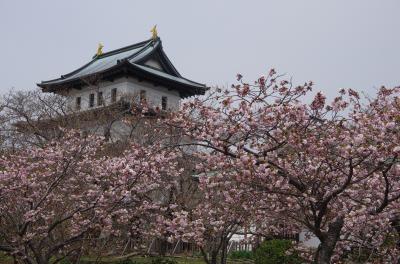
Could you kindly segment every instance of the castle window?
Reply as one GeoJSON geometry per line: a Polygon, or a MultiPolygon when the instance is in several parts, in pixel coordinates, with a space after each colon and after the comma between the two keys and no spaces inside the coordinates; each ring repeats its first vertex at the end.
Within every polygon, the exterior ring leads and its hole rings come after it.
{"type": "Polygon", "coordinates": [[[145,102],[146,100],[146,91],[144,90],[140,90],[140,102],[145,102]]]}
{"type": "Polygon", "coordinates": [[[162,96],[161,100],[161,104],[162,110],[167,110],[167,97],[166,96],[162,96]]]}
{"type": "Polygon", "coordinates": [[[82,109],[81,108],[81,97],[76,97],[75,105],[75,109],[78,110],[82,109]]]}
{"type": "Polygon", "coordinates": [[[117,88],[113,88],[111,91],[111,102],[114,103],[117,101],[117,88]]]}
{"type": "Polygon", "coordinates": [[[97,95],[97,105],[99,106],[103,105],[103,93],[102,92],[98,92],[97,95]]]}
{"type": "Polygon", "coordinates": [[[95,96],[93,93],[89,95],[89,106],[90,108],[95,106],[94,105],[95,96]]]}

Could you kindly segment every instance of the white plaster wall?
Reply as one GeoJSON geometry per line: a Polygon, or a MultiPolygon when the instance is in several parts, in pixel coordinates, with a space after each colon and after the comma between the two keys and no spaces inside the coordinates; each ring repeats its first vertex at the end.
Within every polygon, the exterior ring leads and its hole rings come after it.
{"type": "MultiPolygon", "coordinates": [[[[111,141],[114,142],[126,140],[131,134],[131,127],[126,124],[120,120],[113,122],[110,131],[111,141]]],[[[84,126],[84,130],[89,131],[89,132],[99,136],[104,136],[107,124],[100,122],[97,123],[95,119],[93,122],[87,123],[85,127],[84,126]]],[[[141,128],[137,128],[138,131],[141,128]]],[[[133,134],[134,137],[137,134],[133,134]]],[[[136,138],[139,139],[141,138],[136,138]]]]}
{"type": "Polygon", "coordinates": [[[179,108],[181,98],[178,91],[174,90],[169,90],[168,88],[161,86],[156,86],[151,83],[144,81],[139,82],[138,80],[133,78],[129,78],[127,83],[127,87],[126,94],[135,97],[139,100],[139,96],[140,90],[145,90],[146,92],[147,103],[153,107],[157,107],[161,108],[161,101],[162,96],[167,96],[167,108],[171,110],[178,110],[179,108]]]}
{"type": "Polygon", "coordinates": [[[157,107],[161,108],[162,95],[167,97],[167,108],[171,110],[178,110],[180,103],[180,99],[179,92],[175,90],[169,90],[168,88],[161,86],[156,86],[151,83],[144,81],[138,81],[136,78],[123,78],[117,79],[113,82],[103,82],[96,86],[85,87],[80,90],[74,89],[69,90],[67,94],[65,94],[68,98],[70,108],[75,110],[76,98],[81,96],[81,111],[97,108],[102,106],[97,106],[97,92],[101,91],[103,94],[104,105],[111,105],[111,92],[113,88],[117,88],[117,101],[123,98],[136,98],[137,102],[139,102],[139,94],[141,90],[145,90],[147,101],[150,107],[157,107]],[[95,96],[94,108],[89,108],[89,97],[92,92],[95,96]]]}
{"type": "Polygon", "coordinates": [[[151,59],[147,61],[146,60],[145,65],[146,65],[162,70],[162,67],[159,62],[153,59],[151,59]]]}
{"type": "Polygon", "coordinates": [[[105,105],[111,104],[111,91],[113,88],[117,88],[117,102],[121,97],[124,91],[126,91],[127,83],[126,79],[121,78],[111,82],[103,82],[96,86],[91,86],[80,89],[70,89],[66,95],[68,97],[69,107],[75,111],[76,98],[81,96],[81,111],[97,108],[102,106],[97,106],[97,92],[103,92],[103,98],[105,105]],[[94,107],[89,108],[89,96],[92,92],[95,96],[94,107]]]}
{"type": "Polygon", "coordinates": [[[321,241],[307,230],[304,230],[300,232],[299,237],[299,242],[300,242],[305,246],[313,248],[317,248],[319,246],[320,242],[321,241]]]}
{"type": "Polygon", "coordinates": [[[232,235],[231,241],[240,242],[246,239],[250,239],[254,236],[252,235],[251,234],[246,236],[241,234],[233,234],[233,237],[232,235]]]}

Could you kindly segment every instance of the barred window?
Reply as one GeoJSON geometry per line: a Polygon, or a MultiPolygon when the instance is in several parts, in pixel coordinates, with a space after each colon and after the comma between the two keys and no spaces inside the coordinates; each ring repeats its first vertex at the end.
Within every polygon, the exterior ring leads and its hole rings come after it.
{"type": "Polygon", "coordinates": [[[140,102],[145,102],[146,100],[146,91],[144,90],[140,90],[140,102]]]}
{"type": "Polygon", "coordinates": [[[75,105],[75,109],[78,110],[82,109],[81,108],[81,97],[76,97],[75,105]]]}
{"type": "Polygon", "coordinates": [[[89,106],[90,108],[95,106],[94,105],[95,96],[93,93],[89,95],[89,106]]]}
{"type": "Polygon", "coordinates": [[[162,110],[167,110],[167,102],[168,98],[166,96],[162,96],[161,104],[162,110]]]}
{"type": "Polygon", "coordinates": [[[117,101],[117,88],[113,88],[111,91],[111,102],[114,103],[117,101]]]}
{"type": "Polygon", "coordinates": [[[104,101],[103,103],[103,94],[102,92],[98,92],[97,95],[97,105],[99,106],[103,105],[104,101]]]}

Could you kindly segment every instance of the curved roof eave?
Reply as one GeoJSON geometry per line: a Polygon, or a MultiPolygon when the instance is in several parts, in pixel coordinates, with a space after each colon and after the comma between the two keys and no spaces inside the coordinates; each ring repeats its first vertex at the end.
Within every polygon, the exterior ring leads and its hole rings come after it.
{"type": "MultiPolygon", "coordinates": [[[[144,78],[151,80],[160,81],[165,83],[169,83],[173,87],[174,85],[178,85],[181,87],[198,89],[202,91],[202,95],[208,89],[205,84],[198,83],[185,78],[173,76],[162,72],[152,68],[137,64],[132,63],[127,60],[124,60],[119,63],[101,72],[96,73],[102,75],[114,72],[119,71],[123,72],[125,67],[126,70],[131,70],[133,76],[144,78]],[[136,75],[139,73],[140,77],[136,75]]],[[[70,84],[77,83],[82,83],[85,78],[89,78],[92,74],[88,75],[77,78],[71,79],[65,82],[59,83],[44,83],[36,84],[40,87],[49,91],[53,90],[52,88],[56,89],[63,86],[70,84]]]]}

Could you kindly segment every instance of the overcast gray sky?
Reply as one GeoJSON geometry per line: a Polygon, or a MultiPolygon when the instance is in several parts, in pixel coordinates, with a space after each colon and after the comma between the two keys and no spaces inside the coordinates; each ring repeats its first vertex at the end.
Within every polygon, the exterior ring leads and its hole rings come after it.
{"type": "Polygon", "coordinates": [[[251,82],[273,66],[279,73],[286,73],[298,84],[312,79],[316,84],[316,88],[331,96],[340,88],[350,87],[370,93],[383,84],[389,86],[400,85],[400,0],[394,0],[290,0],[262,1],[216,0],[186,1],[182,0],[134,1],[70,0],[66,1],[44,0],[27,1],[15,0],[0,0],[0,93],[12,89],[33,89],[37,82],[58,77],[75,69],[90,60],[96,50],[98,42],[102,42],[106,51],[148,39],[151,27],[156,24],[166,52],[181,74],[193,80],[211,85],[229,85],[235,81],[235,76],[239,71],[251,82]]]}

